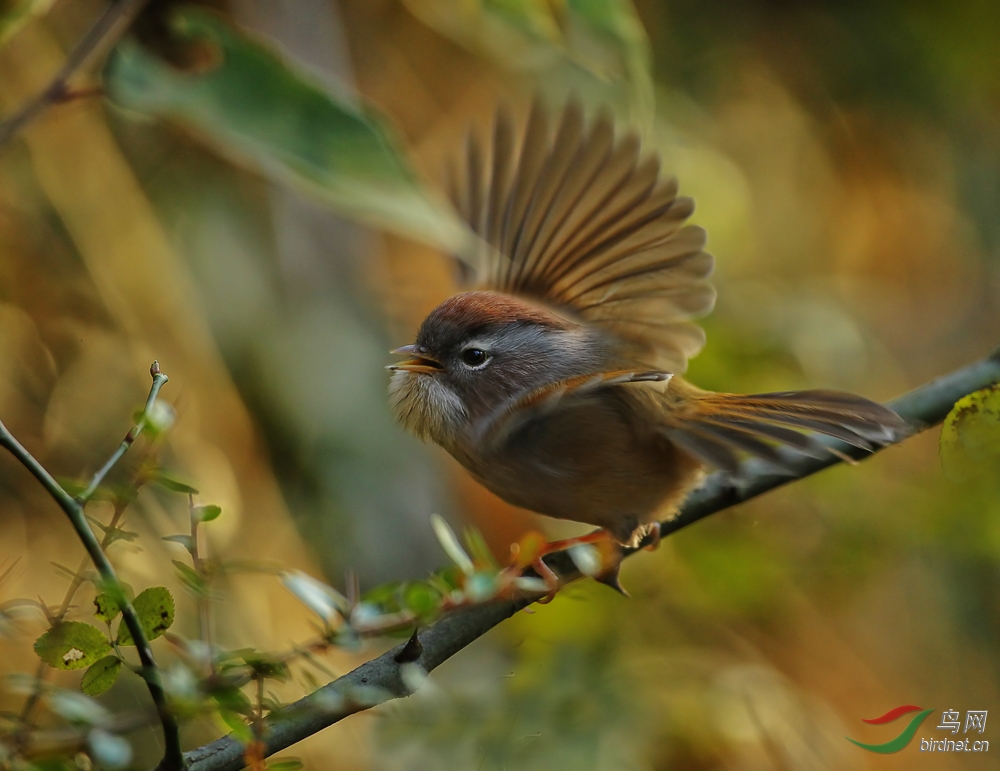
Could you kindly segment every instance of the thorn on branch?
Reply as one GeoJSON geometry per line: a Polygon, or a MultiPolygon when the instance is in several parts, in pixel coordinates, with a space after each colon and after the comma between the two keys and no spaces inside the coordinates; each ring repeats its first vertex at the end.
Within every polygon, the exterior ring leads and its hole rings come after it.
{"type": "Polygon", "coordinates": [[[415,628],[411,636],[405,645],[394,655],[394,659],[397,664],[402,664],[417,662],[423,653],[423,645],[420,641],[418,635],[418,629],[415,628]]]}

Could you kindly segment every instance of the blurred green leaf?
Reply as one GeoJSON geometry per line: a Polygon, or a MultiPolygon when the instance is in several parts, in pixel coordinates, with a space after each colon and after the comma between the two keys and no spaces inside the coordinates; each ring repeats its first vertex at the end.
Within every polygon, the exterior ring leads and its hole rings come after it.
{"type": "Polygon", "coordinates": [[[62,623],[52,628],[36,640],[34,650],[44,662],[55,668],[63,670],[74,670],[88,667],[111,651],[110,643],[102,632],[92,625],[75,621],[62,623]]]}
{"type": "Polygon", "coordinates": [[[449,207],[427,195],[399,150],[387,127],[375,112],[328,93],[305,73],[289,65],[271,50],[231,27],[216,15],[187,8],[176,15],[174,29],[185,41],[211,44],[217,51],[218,63],[199,72],[179,72],[132,42],[124,41],[110,57],[104,75],[106,90],[113,102],[128,109],[175,120],[209,139],[220,151],[269,174],[302,185],[348,216],[457,252],[467,252],[470,236],[449,207]]]}
{"type": "Polygon", "coordinates": [[[133,542],[139,537],[138,533],[118,527],[109,528],[98,523],[92,518],[88,518],[92,522],[99,525],[104,532],[103,540],[108,546],[118,541],[123,540],[127,542],[133,542]]]}
{"type": "Polygon", "coordinates": [[[117,600],[111,595],[107,593],[100,593],[94,597],[95,617],[107,623],[111,623],[121,612],[121,608],[117,600]]]}
{"type": "Polygon", "coordinates": [[[116,655],[109,655],[92,664],[85,673],[81,682],[81,691],[90,696],[97,696],[105,692],[112,687],[116,681],[121,670],[122,662],[116,655]]]}
{"type": "Polygon", "coordinates": [[[403,591],[403,605],[420,619],[426,619],[434,615],[440,607],[442,595],[436,588],[424,582],[413,582],[406,585],[403,591]]]}
{"type": "Polygon", "coordinates": [[[0,46],[15,34],[28,22],[34,18],[48,12],[54,0],[0,0],[0,46]]]}
{"type": "Polygon", "coordinates": [[[465,580],[465,575],[461,569],[455,565],[449,565],[438,570],[428,577],[428,581],[443,594],[448,594],[453,591],[461,589],[465,580]]]}
{"type": "Polygon", "coordinates": [[[178,578],[194,593],[199,596],[206,596],[208,588],[204,578],[200,575],[191,567],[178,560],[172,560],[172,563],[177,570],[178,578]]]}
{"type": "Polygon", "coordinates": [[[209,522],[214,520],[220,516],[221,512],[221,507],[214,505],[205,505],[203,506],[196,506],[193,511],[194,518],[199,522],[209,522]]]}
{"type": "Polygon", "coordinates": [[[250,701],[244,693],[237,688],[233,687],[226,687],[215,692],[211,695],[220,708],[220,711],[224,711],[250,717],[254,716],[254,711],[250,701]]]}
{"type": "Polygon", "coordinates": [[[300,759],[291,757],[281,758],[271,759],[267,761],[267,768],[271,771],[298,771],[304,767],[303,763],[300,759]]]}
{"type": "Polygon", "coordinates": [[[253,739],[253,733],[246,721],[239,713],[223,709],[220,709],[218,714],[224,724],[234,735],[238,740],[244,743],[250,743],[253,739]]]}
{"type": "Polygon", "coordinates": [[[94,699],[81,693],[59,688],[54,688],[46,693],[45,698],[51,710],[69,722],[77,724],[106,725],[110,722],[111,716],[110,712],[94,699]]]}
{"type": "Polygon", "coordinates": [[[161,540],[181,545],[189,552],[191,552],[193,548],[193,541],[191,536],[187,534],[175,534],[173,535],[161,537],[161,540]]]}
{"type": "MultiPolygon", "coordinates": [[[[175,411],[168,403],[161,401],[157,401],[152,404],[150,408],[141,414],[145,418],[144,428],[148,435],[155,438],[168,430],[172,425],[176,417],[175,411]]],[[[143,419],[141,417],[136,423],[143,419]]]]}
{"type": "Polygon", "coordinates": [[[571,25],[575,26],[585,39],[580,41],[572,31],[568,33],[571,40],[576,40],[577,59],[597,74],[608,79],[624,79],[634,88],[633,98],[652,116],[653,88],[649,42],[646,32],[631,0],[567,0],[566,9],[571,25]]]}
{"type": "Polygon", "coordinates": [[[324,583],[300,571],[284,571],[281,575],[282,584],[301,602],[327,624],[338,622],[341,617],[350,613],[350,605],[346,598],[341,593],[324,583]]]}
{"type": "Polygon", "coordinates": [[[405,585],[401,582],[390,582],[372,588],[362,595],[362,604],[374,606],[382,612],[397,612],[402,608],[401,599],[405,585]]]}
{"type": "Polygon", "coordinates": [[[153,481],[163,487],[171,491],[188,494],[197,494],[199,491],[195,488],[177,479],[173,476],[165,472],[157,471],[153,477],[153,481]]]}
{"type": "Polygon", "coordinates": [[[653,90],[649,41],[644,28],[631,0],[565,0],[555,3],[550,0],[404,0],[410,11],[425,23],[469,49],[512,68],[539,70],[562,62],[591,75],[591,83],[626,84],[638,115],[644,121],[652,120],[653,90]]]}
{"type": "Polygon", "coordinates": [[[94,759],[98,761],[100,767],[113,771],[127,767],[131,762],[133,755],[132,747],[126,739],[99,728],[95,728],[88,733],[88,743],[94,759]]]}
{"type": "Polygon", "coordinates": [[[476,565],[480,567],[491,567],[495,568],[499,566],[492,552],[489,548],[481,532],[477,528],[469,527],[463,533],[466,546],[476,565]]]}
{"type": "Polygon", "coordinates": [[[940,449],[942,462],[946,476],[953,482],[963,482],[990,472],[995,478],[1000,467],[1000,385],[995,385],[966,396],[959,400],[945,419],[940,438],[940,449]]]}
{"type": "Polygon", "coordinates": [[[531,36],[547,40],[553,43],[558,42],[561,38],[558,21],[554,13],[554,8],[545,0],[482,0],[481,7],[484,12],[503,19],[521,31],[531,36]]]}
{"type": "Polygon", "coordinates": [[[430,516],[431,523],[434,533],[448,557],[467,575],[471,575],[475,569],[473,561],[465,551],[458,538],[450,526],[441,515],[435,513],[430,516]]]}
{"type": "Polygon", "coordinates": [[[468,49],[487,56],[507,66],[519,69],[539,69],[552,64],[563,55],[561,47],[562,35],[552,7],[542,0],[404,0],[408,9],[424,23],[468,49]]]}
{"type": "MultiPolygon", "coordinates": [[[[173,623],[175,607],[173,597],[165,587],[149,587],[141,592],[134,600],[133,605],[147,639],[151,641],[159,637],[167,631],[173,623]]],[[[130,630],[122,623],[119,628],[118,639],[119,645],[135,645],[130,630]]]]}
{"type": "Polygon", "coordinates": [[[256,674],[266,678],[272,678],[284,682],[291,675],[287,663],[279,659],[256,652],[243,655],[243,660],[256,674]]]}

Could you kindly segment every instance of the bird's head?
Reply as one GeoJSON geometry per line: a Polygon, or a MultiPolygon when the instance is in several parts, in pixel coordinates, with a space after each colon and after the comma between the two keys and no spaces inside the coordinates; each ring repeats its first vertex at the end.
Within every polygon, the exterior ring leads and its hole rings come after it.
{"type": "Polygon", "coordinates": [[[552,382],[599,369],[608,352],[593,330],[528,301],[490,290],[460,293],[440,304],[423,322],[414,343],[392,352],[409,358],[388,368],[393,371],[390,387],[391,406],[399,421],[413,433],[449,448],[467,427],[513,398],[552,382]]]}

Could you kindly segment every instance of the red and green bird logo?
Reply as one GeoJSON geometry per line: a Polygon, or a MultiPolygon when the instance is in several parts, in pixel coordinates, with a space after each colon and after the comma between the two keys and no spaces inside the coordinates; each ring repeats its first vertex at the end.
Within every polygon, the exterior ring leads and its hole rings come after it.
{"type": "Polygon", "coordinates": [[[890,741],[880,744],[867,744],[845,737],[854,744],[861,748],[874,753],[887,754],[900,751],[910,742],[921,724],[934,710],[914,705],[903,705],[890,710],[880,717],[869,719],[863,719],[863,722],[875,725],[883,725],[893,722],[905,714],[917,712],[900,734],[890,741]]]}

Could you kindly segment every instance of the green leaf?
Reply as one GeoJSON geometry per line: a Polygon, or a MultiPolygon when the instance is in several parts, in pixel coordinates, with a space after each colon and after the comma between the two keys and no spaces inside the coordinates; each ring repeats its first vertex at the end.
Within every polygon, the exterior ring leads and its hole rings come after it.
{"type": "Polygon", "coordinates": [[[444,594],[461,589],[465,579],[465,575],[461,569],[454,565],[450,565],[439,569],[432,574],[427,580],[444,594]]]}
{"type": "Polygon", "coordinates": [[[577,43],[575,52],[578,60],[582,57],[597,76],[612,82],[622,81],[627,85],[636,118],[648,124],[652,122],[655,111],[655,93],[652,72],[652,57],[649,39],[632,0],[569,0],[567,7],[573,22],[568,38],[577,43]],[[599,51],[598,55],[587,55],[591,51],[599,51]]]}
{"type": "Polygon", "coordinates": [[[433,530],[443,549],[456,565],[461,568],[464,573],[471,575],[475,569],[473,561],[465,551],[451,527],[440,514],[434,513],[430,518],[433,530]]]}
{"type": "Polygon", "coordinates": [[[147,433],[153,437],[158,436],[167,431],[172,425],[176,416],[174,409],[167,403],[163,401],[155,401],[151,406],[149,410],[144,413],[144,427],[147,433]]]}
{"type": "Polygon", "coordinates": [[[122,666],[122,661],[115,655],[108,655],[90,666],[83,676],[81,683],[81,691],[90,696],[97,696],[107,691],[116,682],[122,666]]]}
{"type": "Polygon", "coordinates": [[[163,487],[171,491],[186,494],[198,494],[199,490],[177,479],[173,476],[162,471],[157,471],[153,477],[153,481],[163,487]]]}
{"type": "Polygon", "coordinates": [[[1000,384],[965,396],[959,400],[945,419],[940,438],[940,449],[942,462],[946,476],[953,482],[964,482],[987,473],[996,476],[996,469],[1000,467],[1000,384]]]}
{"type": "Polygon", "coordinates": [[[121,613],[121,608],[117,600],[111,594],[105,593],[100,593],[94,597],[95,617],[109,624],[121,613]]]}
{"type": "Polygon", "coordinates": [[[481,532],[477,528],[470,527],[465,529],[464,534],[464,540],[469,552],[477,566],[499,567],[497,561],[492,552],[489,548],[481,532]]]}
{"type": "Polygon", "coordinates": [[[432,586],[423,582],[414,582],[407,585],[403,591],[403,605],[420,618],[426,618],[436,613],[440,607],[442,596],[440,592],[432,586]]]}
{"type": "Polygon", "coordinates": [[[34,650],[44,662],[55,668],[63,670],[74,670],[88,667],[111,651],[110,643],[104,634],[97,628],[87,623],[73,621],[62,623],[50,629],[35,641],[34,650]]]}
{"type": "Polygon", "coordinates": [[[290,674],[289,668],[286,662],[256,652],[242,656],[243,660],[256,674],[266,678],[276,679],[283,682],[287,680],[290,674]]]}
{"type": "MultiPolygon", "coordinates": [[[[159,637],[169,629],[174,620],[175,605],[171,593],[164,587],[151,587],[144,590],[135,598],[133,605],[147,639],[151,641],[159,637]]],[[[135,645],[130,631],[123,622],[119,627],[118,640],[119,645],[135,645]]]]}
{"type": "Polygon", "coordinates": [[[59,484],[70,496],[75,498],[87,489],[88,484],[75,479],[58,476],[55,478],[59,484]]]}
{"type": "Polygon", "coordinates": [[[206,596],[208,589],[207,585],[203,577],[191,567],[178,560],[171,560],[177,570],[179,579],[193,592],[199,596],[206,596]]]}
{"type": "Polygon", "coordinates": [[[273,758],[268,760],[266,764],[269,771],[299,771],[305,766],[299,758],[291,757],[285,758],[273,758]]]}
{"type": "Polygon", "coordinates": [[[338,211],[371,224],[416,237],[455,253],[471,251],[472,238],[450,207],[426,194],[382,119],[373,110],[330,94],[304,71],[291,66],[268,47],[234,29],[218,15],[188,8],[177,13],[173,26],[178,36],[185,41],[210,44],[217,52],[217,65],[194,72],[179,72],[131,41],[122,41],[109,58],[104,74],[105,90],[112,102],[131,110],[174,120],[196,130],[220,151],[271,176],[297,183],[324,199],[338,211]]]}
{"type": "Polygon", "coordinates": [[[242,691],[234,687],[228,687],[215,692],[211,695],[218,705],[221,711],[226,711],[250,717],[254,715],[254,711],[250,701],[242,691]]]}
{"type": "Polygon", "coordinates": [[[221,507],[214,505],[196,506],[193,511],[194,518],[199,522],[209,522],[217,518],[221,513],[221,507]]]}
{"type": "Polygon", "coordinates": [[[395,612],[402,609],[401,599],[406,585],[402,582],[392,582],[374,587],[363,594],[361,598],[364,604],[372,605],[382,612],[395,612]]]}
{"type": "Polygon", "coordinates": [[[350,605],[347,600],[340,592],[300,571],[284,571],[281,575],[281,580],[284,586],[312,611],[328,624],[336,622],[351,611],[350,605]]]}
{"type": "Polygon", "coordinates": [[[111,544],[121,540],[128,542],[134,542],[139,536],[139,534],[135,532],[125,530],[121,528],[116,527],[108,529],[105,533],[106,545],[110,546],[111,544]]]}
{"type": "Polygon", "coordinates": [[[240,742],[246,744],[253,741],[254,737],[251,729],[243,716],[238,713],[223,709],[220,709],[218,713],[222,721],[240,742]]]}
{"type": "Polygon", "coordinates": [[[584,86],[584,93],[603,92],[602,102],[614,101],[620,93],[626,95],[637,117],[647,122],[652,120],[654,95],[649,40],[632,0],[492,0],[403,0],[410,11],[427,24],[467,48],[515,70],[544,71],[551,81],[556,66],[562,66],[563,77],[584,86]]]}
{"type": "Polygon", "coordinates": [[[177,534],[169,536],[161,537],[161,540],[174,543],[181,545],[190,553],[193,549],[193,541],[191,536],[186,534],[177,534]]]}

